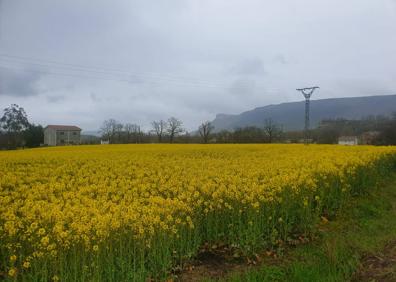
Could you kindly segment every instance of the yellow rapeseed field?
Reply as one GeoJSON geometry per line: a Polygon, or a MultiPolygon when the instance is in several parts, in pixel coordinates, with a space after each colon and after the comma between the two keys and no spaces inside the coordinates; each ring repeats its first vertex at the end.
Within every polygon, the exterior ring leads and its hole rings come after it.
{"type": "Polygon", "coordinates": [[[5,152],[0,152],[0,278],[23,280],[98,281],[144,281],[148,278],[164,279],[172,268],[193,256],[204,243],[215,244],[219,242],[229,245],[244,254],[249,255],[260,249],[272,247],[296,235],[309,234],[321,216],[332,217],[348,199],[373,187],[376,181],[395,167],[396,148],[392,147],[350,147],[323,145],[150,145],[81,146],[45,148],[5,152]]]}

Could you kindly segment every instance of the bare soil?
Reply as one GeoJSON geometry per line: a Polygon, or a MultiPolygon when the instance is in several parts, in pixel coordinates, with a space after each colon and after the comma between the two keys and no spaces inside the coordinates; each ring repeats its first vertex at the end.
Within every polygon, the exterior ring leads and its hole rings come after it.
{"type": "Polygon", "coordinates": [[[361,265],[358,271],[354,277],[353,281],[388,282],[396,282],[396,240],[386,245],[383,251],[379,254],[372,255],[372,254],[364,256],[362,260],[361,265]]]}
{"type": "Polygon", "coordinates": [[[199,255],[194,263],[190,265],[185,267],[185,269],[176,281],[187,281],[196,282],[201,281],[205,278],[209,277],[213,279],[221,278],[225,276],[229,273],[237,270],[243,267],[242,264],[232,260],[228,260],[224,257],[214,252],[204,252],[199,255]]]}
{"type": "MultiPolygon", "coordinates": [[[[227,277],[231,273],[243,272],[248,271],[264,263],[270,265],[275,265],[280,263],[282,259],[277,257],[276,254],[268,251],[259,255],[252,259],[244,257],[235,257],[232,250],[226,247],[222,247],[215,249],[206,248],[201,250],[196,260],[185,266],[183,270],[177,275],[175,281],[185,282],[189,281],[193,282],[197,282],[201,281],[205,278],[218,279],[227,277]]],[[[386,245],[383,251],[377,254],[367,254],[362,258],[360,267],[351,280],[357,282],[396,282],[396,239],[386,245]]]]}
{"type": "Polygon", "coordinates": [[[275,252],[269,251],[264,252],[251,257],[242,256],[236,255],[235,249],[225,246],[220,246],[215,249],[208,247],[201,249],[196,259],[184,267],[175,280],[175,281],[186,282],[196,282],[201,281],[205,278],[218,279],[227,277],[230,273],[241,273],[250,270],[263,264],[264,263],[270,265],[279,264],[281,260],[275,252]]]}

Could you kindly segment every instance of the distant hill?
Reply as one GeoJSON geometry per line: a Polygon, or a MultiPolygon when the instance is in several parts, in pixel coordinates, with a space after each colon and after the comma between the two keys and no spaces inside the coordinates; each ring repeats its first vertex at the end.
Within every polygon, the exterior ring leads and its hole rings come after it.
{"type": "MultiPolygon", "coordinates": [[[[388,116],[396,111],[396,95],[388,95],[384,96],[372,96],[344,98],[338,98],[315,100],[311,100],[311,109],[310,114],[311,128],[316,127],[322,119],[328,119],[342,118],[349,119],[360,119],[369,116],[381,115],[388,116]]],[[[276,123],[283,125],[284,130],[288,131],[295,130],[300,130],[304,128],[304,115],[305,101],[285,103],[275,105],[270,105],[253,109],[237,115],[222,114],[218,114],[212,123],[216,132],[226,129],[231,130],[240,127],[253,126],[262,127],[265,119],[269,118],[273,119],[276,123]]]]}

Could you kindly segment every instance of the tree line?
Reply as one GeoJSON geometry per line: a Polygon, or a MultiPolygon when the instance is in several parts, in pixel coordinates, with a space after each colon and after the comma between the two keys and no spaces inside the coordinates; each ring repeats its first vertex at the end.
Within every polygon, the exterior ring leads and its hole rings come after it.
{"type": "MultiPolygon", "coordinates": [[[[160,120],[151,122],[151,130],[143,132],[138,124],[127,124],[123,125],[113,120],[108,120],[103,123],[102,130],[102,138],[110,141],[110,143],[300,143],[304,142],[305,135],[303,130],[291,131],[284,131],[282,125],[277,123],[270,118],[264,120],[261,127],[255,126],[240,127],[232,130],[226,130],[216,131],[211,122],[207,121],[202,123],[195,132],[187,132],[183,127],[182,121],[176,118],[172,117],[167,120],[160,120]]],[[[363,144],[378,145],[396,145],[396,113],[388,117],[382,116],[369,116],[358,120],[336,119],[328,119],[321,121],[317,127],[309,131],[310,142],[320,144],[337,144],[340,136],[357,136],[363,144]],[[366,135],[370,137],[366,139],[362,138],[366,135]]]]}
{"type": "Polygon", "coordinates": [[[166,120],[157,120],[151,122],[151,130],[145,132],[141,128],[141,126],[135,123],[127,123],[123,124],[115,119],[109,119],[104,121],[100,129],[101,139],[110,143],[110,144],[125,143],[185,143],[198,142],[207,143],[210,141],[210,137],[214,128],[209,121],[203,122],[199,127],[197,131],[198,135],[194,132],[190,133],[183,127],[183,123],[179,118],[171,117],[166,120]]]}
{"type": "Polygon", "coordinates": [[[311,135],[314,142],[318,143],[331,144],[337,143],[340,136],[352,136],[363,137],[366,135],[370,136],[367,144],[376,145],[396,145],[396,112],[389,116],[368,116],[358,120],[336,119],[329,119],[321,121],[318,127],[311,131],[311,135]]]}
{"type": "Polygon", "coordinates": [[[123,124],[113,119],[104,120],[100,130],[102,140],[108,141],[110,144],[123,143],[266,143],[281,142],[283,139],[283,130],[281,126],[277,124],[271,119],[266,119],[263,123],[263,127],[248,127],[238,128],[234,130],[225,130],[218,132],[214,132],[215,128],[209,120],[201,123],[195,132],[189,132],[183,128],[183,123],[179,118],[171,117],[166,120],[157,120],[151,122],[151,129],[145,132],[142,130],[140,125],[132,123],[123,124]]]}
{"type": "MultiPolygon", "coordinates": [[[[304,138],[304,131],[284,131],[282,126],[270,118],[264,120],[261,127],[250,126],[237,128],[230,130],[215,131],[213,124],[209,121],[202,122],[196,131],[189,132],[185,129],[181,120],[175,117],[171,117],[166,120],[156,120],[151,122],[149,130],[144,131],[140,125],[135,123],[122,123],[114,119],[105,120],[100,129],[101,137],[82,135],[81,144],[97,144],[104,140],[112,144],[137,143],[300,143],[304,138]]],[[[389,117],[381,116],[370,116],[359,120],[333,119],[323,120],[317,128],[312,129],[309,133],[312,143],[325,144],[337,144],[339,136],[362,136],[369,132],[370,137],[366,144],[379,145],[396,145],[396,113],[389,117]]],[[[42,145],[44,141],[44,127],[29,122],[28,117],[24,109],[15,103],[4,109],[3,114],[0,118],[0,149],[12,149],[28,147],[37,147],[42,145]]]]}

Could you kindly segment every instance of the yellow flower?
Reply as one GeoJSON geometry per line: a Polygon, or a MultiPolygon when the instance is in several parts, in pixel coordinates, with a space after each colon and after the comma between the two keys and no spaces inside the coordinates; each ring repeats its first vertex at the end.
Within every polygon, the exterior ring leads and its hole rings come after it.
{"type": "Polygon", "coordinates": [[[44,228],[40,228],[38,232],[39,235],[43,235],[47,232],[46,231],[44,228]]]}
{"type": "Polygon", "coordinates": [[[41,239],[41,243],[43,246],[47,246],[49,243],[49,238],[50,237],[46,236],[41,239]]]}
{"type": "Polygon", "coordinates": [[[23,266],[26,270],[27,269],[30,267],[30,262],[29,261],[25,261],[23,264],[23,266]]]}
{"type": "MultiPolygon", "coordinates": [[[[9,267],[21,262],[24,269],[34,269],[35,261],[43,257],[50,258],[66,255],[73,247],[82,246],[88,251],[97,252],[110,248],[111,238],[130,238],[137,241],[135,246],[151,248],[158,245],[157,238],[167,238],[175,240],[186,237],[186,230],[196,228],[200,231],[202,226],[194,226],[204,222],[209,228],[227,224],[224,236],[229,236],[228,232],[235,232],[237,223],[242,222],[254,226],[258,218],[264,218],[273,231],[274,242],[281,236],[278,231],[285,224],[289,212],[298,212],[304,224],[309,222],[321,206],[311,204],[329,199],[339,201],[324,193],[332,189],[345,193],[362,187],[352,187],[353,180],[359,177],[361,170],[376,171],[386,167],[388,157],[396,156],[396,147],[370,147],[364,146],[346,147],[323,145],[304,146],[291,144],[213,145],[141,145],[92,146],[74,146],[26,150],[0,153],[0,248],[10,254],[9,267]],[[302,205],[306,207],[303,211],[291,209],[302,205]]],[[[12,267],[11,274],[19,276],[22,271],[12,267]]],[[[54,275],[54,282],[60,279],[54,275]]]]}
{"type": "Polygon", "coordinates": [[[15,255],[11,255],[10,258],[10,262],[15,262],[17,260],[17,256],[15,255]]]}
{"type": "Polygon", "coordinates": [[[11,277],[14,277],[17,273],[17,269],[13,267],[8,271],[8,275],[11,277]]]}
{"type": "Polygon", "coordinates": [[[56,275],[55,274],[52,278],[52,281],[59,281],[60,280],[58,276],[56,275]]]}

